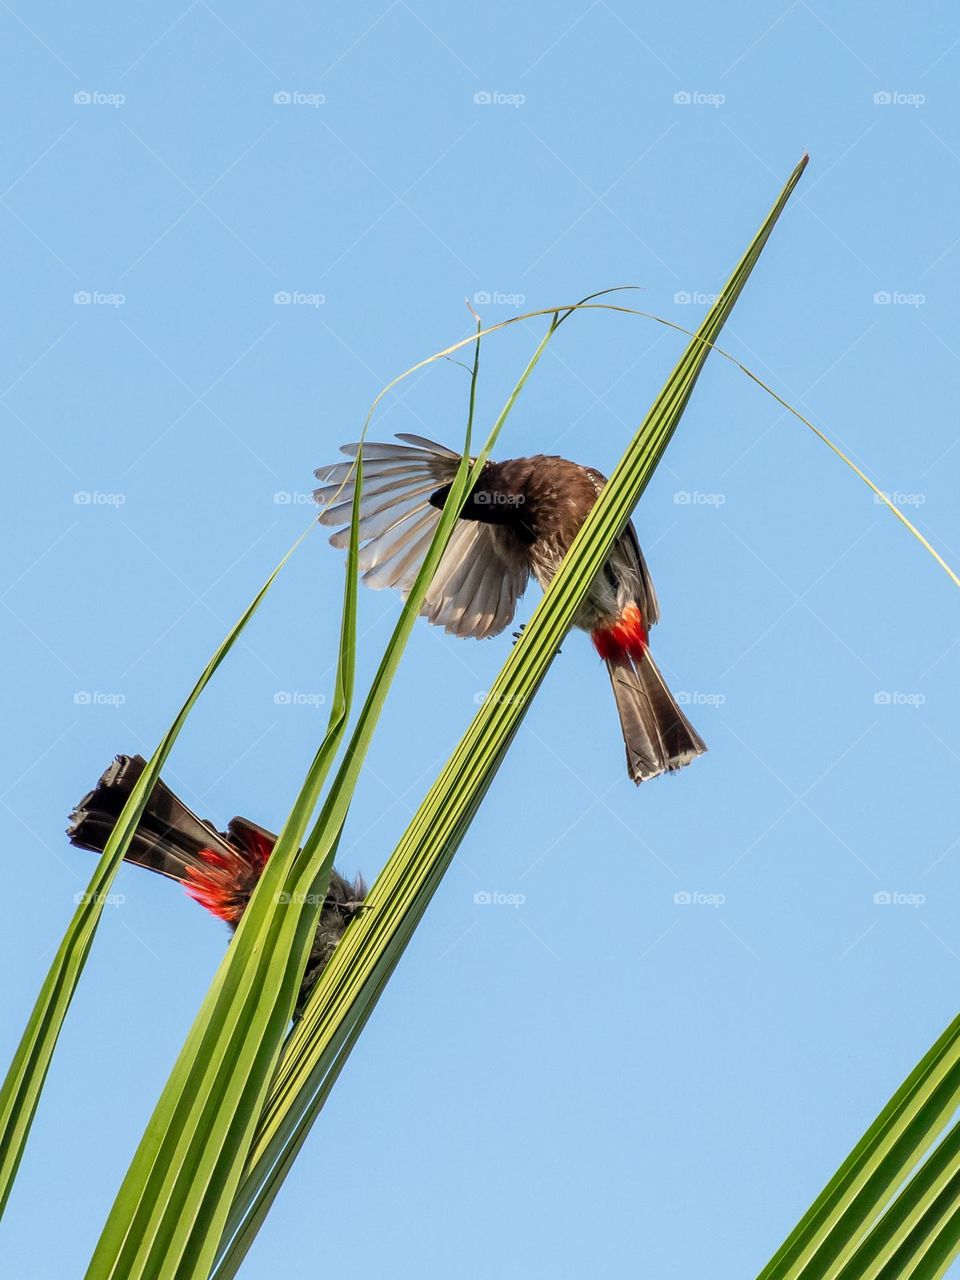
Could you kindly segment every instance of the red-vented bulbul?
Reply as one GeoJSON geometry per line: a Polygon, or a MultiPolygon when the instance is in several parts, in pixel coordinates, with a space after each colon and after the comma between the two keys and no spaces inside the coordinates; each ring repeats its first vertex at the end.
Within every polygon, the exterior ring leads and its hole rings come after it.
{"type": "MultiPolygon", "coordinates": [[[[429,621],[458,636],[487,637],[500,633],[511,621],[531,574],[545,589],[607,480],[600,472],[556,456],[539,455],[500,462],[488,461],[466,500],[420,611],[429,621]]],[[[688,763],[707,749],[670,692],[648,649],[648,629],[660,619],[657,598],[633,525],[629,523],[591,587],[574,622],[589,634],[610,675],[625,742],[629,775],[636,784],[688,763]]],[[[396,587],[405,595],[411,587],[431,541],[460,460],[460,455],[421,436],[401,433],[402,444],[364,442],[364,474],[360,508],[360,566],[365,584],[375,588],[396,587]]],[[[348,546],[353,489],[352,462],[319,468],[315,474],[322,485],[313,496],[326,507],[319,518],[322,525],[343,526],[329,539],[336,548],[348,546]]],[[[352,443],[340,451],[355,459],[360,446],[352,443]]]]}
{"type": "MultiPolygon", "coordinates": [[[[233,818],[223,833],[199,818],[161,781],[157,781],[123,860],[149,869],[182,883],[190,896],[235,931],[276,842],[276,836],[244,818],[233,818]]],[[[141,756],[120,756],[107,768],[97,785],[71,813],[67,835],[73,845],[102,854],[124,804],[147,762],[141,756]]],[[[367,889],[359,875],[352,884],[333,868],[297,1004],[298,1011],[354,915],[362,908],[367,889]]]]}

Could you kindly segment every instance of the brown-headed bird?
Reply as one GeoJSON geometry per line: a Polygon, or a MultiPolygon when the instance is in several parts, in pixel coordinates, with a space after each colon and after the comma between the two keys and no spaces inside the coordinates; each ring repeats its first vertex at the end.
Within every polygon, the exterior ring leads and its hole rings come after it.
{"type": "MultiPolygon", "coordinates": [[[[537,455],[500,462],[488,461],[467,497],[420,612],[452,635],[482,638],[496,635],[509,625],[531,575],[546,589],[607,480],[600,472],[557,456],[537,455]]],[[[629,776],[636,784],[687,764],[707,749],[669,690],[649,651],[648,630],[660,619],[658,600],[632,523],[628,524],[580,607],[574,624],[589,633],[610,677],[625,743],[629,776]]],[[[396,587],[406,596],[413,584],[444,507],[462,455],[420,436],[401,433],[401,444],[364,442],[359,534],[363,582],[374,588],[396,587]]],[[[319,468],[315,474],[322,485],[313,495],[325,508],[318,519],[326,526],[342,526],[329,538],[334,547],[348,546],[356,463],[352,461],[319,468]]],[[[340,450],[354,460],[361,445],[351,443],[340,450]]]]}

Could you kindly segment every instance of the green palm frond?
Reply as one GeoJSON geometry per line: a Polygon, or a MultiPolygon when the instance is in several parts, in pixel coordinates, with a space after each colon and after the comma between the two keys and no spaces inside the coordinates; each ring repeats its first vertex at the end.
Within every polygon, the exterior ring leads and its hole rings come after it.
{"type": "MultiPolygon", "coordinates": [[[[501,427],[562,318],[554,317],[472,467],[468,456],[480,352],[477,344],[471,386],[466,443],[450,498],[362,708],[340,766],[312,828],[299,848],[331,759],[345,737],[348,697],[339,698],[326,738],[251,900],[155,1109],[104,1228],[87,1276],[145,1280],[154,1276],[207,1277],[237,1187],[295,1003],[333,861],[364,758],[405,645],[468,488],[473,483],[501,427]]],[[[360,494],[362,487],[362,454],[354,491],[338,689],[352,686],[360,494]]]]}
{"type": "Polygon", "coordinates": [[[20,1163],[57,1041],[95,936],[109,889],[133,836],[153,786],[187,718],[205,688],[262,603],[278,574],[307,534],[303,534],[288,551],[213,655],[131,792],[53,960],[0,1091],[0,1214],[6,1205],[20,1163]]]}
{"type": "Polygon", "coordinates": [[[582,600],[629,519],[683,413],[713,343],[734,306],[807,162],[804,157],[652,406],[579,533],[550,586],[459,746],[430,790],[368,896],[368,910],[353,923],[325,969],[286,1048],[262,1118],[214,1272],[217,1280],[234,1276],[329,1090],[332,1074],[338,1071],[464,836],[582,600]]]}
{"type": "Polygon", "coordinates": [[[899,1269],[902,1259],[890,1270],[901,1246],[914,1255],[922,1237],[937,1254],[952,1239],[946,1263],[953,1257],[960,1222],[960,1197],[956,1194],[960,1175],[960,1130],[956,1126],[925,1164],[924,1158],[960,1104],[960,1016],[948,1028],[909,1075],[764,1270],[757,1280],[862,1280],[879,1276],[887,1280],[912,1275],[937,1276],[943,1271],[899,1269]],[[907,1184],[894,1204],[891,1200],[906,1179],[907,1184]],[[944,1214],[943,1191],[953,1186],[946,1196],[948,1212],[944,1214]]]}

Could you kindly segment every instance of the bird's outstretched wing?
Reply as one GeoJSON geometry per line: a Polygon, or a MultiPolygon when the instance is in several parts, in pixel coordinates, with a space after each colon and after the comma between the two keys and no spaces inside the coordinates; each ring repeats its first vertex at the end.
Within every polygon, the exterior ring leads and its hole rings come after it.
{"type": "MultiPolygon", "coordinates": [[[[364,473],[360,507],[360,544],[359,565],[365,584],[376,589],[395,587],[406,597],[413,584],[440,519],[440,508],[431,504],[430,496],[454,480],[461,455],[420,436],[404,433],[397,436],[404,444],[363,442],[364,473]]],[[[481,638],[496,635],[510,623],[529,576],[528,555],[507,529],[463,518],[456,525],[424,600],[421,614],[451,634],[481,638]]],[[[319,519],[324,526],[339,527],[329,541],[339,549],[348,546],[354,486],[354,461],[319,468],[315,473],[321,485],[313,495],[324,508],[319,519]]],[[[360,444],[349,444],[340,450],[355,460],[360,444]]]]}

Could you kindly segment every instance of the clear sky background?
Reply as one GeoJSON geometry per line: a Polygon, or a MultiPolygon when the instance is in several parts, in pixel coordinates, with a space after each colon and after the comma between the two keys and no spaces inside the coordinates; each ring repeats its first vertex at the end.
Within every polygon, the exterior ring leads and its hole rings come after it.
{"type": "MultiPolygon", "coordinates": [[[[310,517],[311,472],[355,436],[385,380],[470,331],[464,296],[490,321],[627,282],[640,306],[695,327],[805,148],[812,162],[724,334],[725,345],[850,449],[955,565],[960,560],[959,15],[954,5],[762,3],[631,6],[620,0],[452,6],[425,0],[348,4],[14,4],[0,10],[7,69],[1,81],[4,332],[0,355],[6,481],[2,588],[7,707],[3,751],[2,1059],[9,1059],[92,861],[63,838],[66,815],[117,751],[151,751],[218,641],[310,517]]],[[[957,645],[960,596],[932,559],[813,436],[731,366],[713,360],[636,516],[664,609],[653,648],[712,750],[681,776],[632,787],[603,670],[584,636],[569,637],[472,829],[247,1261],[245,1276],[442,1277],[632,1275],[724,1280],[756,1273],[960,1004],[957,645]],[[519,906],[477,904],[476,894],[523,895],[519,906]]],[[[5,1274],[36,1280],[80,1277],[135,1145],[225,945],[225,931],[166,881],[124,868],[70,1013],[0,1239],[5,1274]]],[[[316,532],[191,717],[165,775],[204,815],[280,824],[322,731],[335,651],[343,559],[316,532]]],[[[461,642],[418,624],[357,793],[339,864],[373,878],[505,657],[512,641],[461,642]]],[[[682,349],[682,338],[647,321],[583,317],[567,323],[512,416],[499,453],[556,452],[609,470],[682,349]]],[[[372,438],[410,430],[457,443],[468,377],[449,363],[413,379],[382,407],[372,438]]],[[[479,425],[488,426],[541,333],[532,323],[486,344],[479,425]]],[[[395,595],[362,593],[359,689],[368,681],[400,607],[395,595]]]]}

